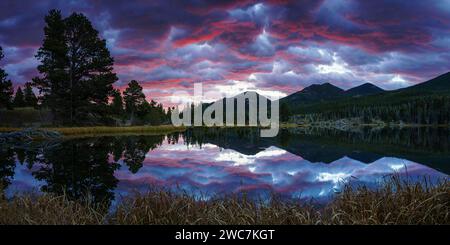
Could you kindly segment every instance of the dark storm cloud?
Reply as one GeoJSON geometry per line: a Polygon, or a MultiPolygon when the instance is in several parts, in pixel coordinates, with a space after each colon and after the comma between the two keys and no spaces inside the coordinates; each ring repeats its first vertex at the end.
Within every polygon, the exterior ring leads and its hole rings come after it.
{"type": "Polygon", "coordinates": [[[43,38],[44,16],[52,8],[60,9],[65,16],[74,11],[84,13],[107,41],[107,45],[115,59],[115,69],[120,79],[116,86],[122,87],[131,79],[140,80],[148,91],[159,91],[160,96],[177,88],[183,88],[196,81],[202,81],[211,88],[218,84],[234,84],[237,80],[246,81],[266,90],[290,93],[314,83],[331,82],[346,88],[366,82],[372,82],[386,88],[396,88],[417,83],[450,70],[450,0],[412,1],[307,0],[227,1],[185,0],[181,1],[109,1],[103,0],[55,1],[7,1],[0,2],[0,45],[4,48],[6,57],[1,64],[16,84],[22,84],[36,75],[34,55],[43,38]]]}

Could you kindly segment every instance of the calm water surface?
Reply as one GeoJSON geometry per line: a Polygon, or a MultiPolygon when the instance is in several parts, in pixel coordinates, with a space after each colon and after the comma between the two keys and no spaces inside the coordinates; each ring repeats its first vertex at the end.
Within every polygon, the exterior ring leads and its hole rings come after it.
{"type": "Polygon", "coordinates": [[[198,129],[176,134],[156,136],[110,136],[35,143],[30,145],[2,146],[0,153],[0,180],[8,197],[27,192],[50,192],[59,194],[64,193],[75,199],[83,197],[88,190],[97,202],[105,200],[115,203],[131,193],[148,191],[152,187],[163,187],[178,191],[184,191],[205,199],[218,195],[244,192],[255,197],[267,197],[274,192],[287,199],[313,199],[319,201],[328,201],[345,183],[362,184],[373,187],[380,183],[385,177],[396,173],[412,181],[422,181],[422,176],[427,176],[431,182],[448,177],[450,161],[450,138],[448,129],[429,128],[385,129],[367,129],[351,132],[317,129],[300,129],[284,130],[275,138],[259,138],[258,130],[230,129],[198,129]]]}

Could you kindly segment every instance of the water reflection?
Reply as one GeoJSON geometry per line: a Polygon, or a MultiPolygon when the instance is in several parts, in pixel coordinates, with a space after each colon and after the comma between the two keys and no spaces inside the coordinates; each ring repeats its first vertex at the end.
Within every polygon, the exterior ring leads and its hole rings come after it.
{"type": "Polygon", "coordinates": [[[11,184],[14,173],[14,168],[16,164],[14,151],[12,148],[8,147],[6,148],[1,148],[0,151],[0,161],[1,159],[0,168],[0,186],[5,188],[9,186],[11,184]]]}
{"type": "Polygon", "coordinates": [[[311,198],[327,200],[344,182],[363,183],[369,186],[374,185],[386,175],[398,172],[413,179],[426,174],[433,179],[447,177],[450,157],[448,130],[423,128],[402,130],[395,129],[363,129],[353,132],[342,132],[330,130],[283,130],[277,138],[259,138],[259,130],[229,129],[197,129],[165,136],[132,136],[84,138],[66,140],[49,145],[44,142],[29,148],[1,147],[0,154],[0,182],[8,197],[18,192],[33,191],[50,192],[60,194],[65,193],[69,198],[78,199],[84,197],[88,191],[94,201],[110,202],[119,201],[121,197],[135,191],[145,192],[151,186],[158,186],[180,189],[205,198],[210,196],[245,191],[248,195],[262,197],[274,192],[286,198],[311,198]]]}

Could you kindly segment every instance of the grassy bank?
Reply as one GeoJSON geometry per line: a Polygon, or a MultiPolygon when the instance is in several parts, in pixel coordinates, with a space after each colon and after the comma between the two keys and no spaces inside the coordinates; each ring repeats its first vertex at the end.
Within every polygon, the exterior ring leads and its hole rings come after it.
{"type": "Polygon", "coordinates": [[[433,187],[426,185],[407,183],[394,178],[375,190],[371,190],[365,187],[352,188],[348,186],[328,206],[319,208],[295,202],[282,201],[275,198],[269,203],[260,203],[234,197],[213,199],[208,201],[199,201],[186,194],[176,194],[166,191],[152,191],[145,195],[136,195],[125,200],[111,213],[104,212],[102,207],[84,202],[69,201],[63,196],[56,197],[52,195],[16,197],[9,200],[1,199],[0,204],[0,224],[7,224],[267,224],[411,224],[450,224],[450,183],[446,180],[433,187]]]}
{"type": "MultiPolygon", "coordinates": [[[[170,125],[161,125],[159,126],[137,126],[115,127],[104,126],[86,127],[55,127],[41,128],[44,129],[58,132],[66,136],[91,135],[97,135],[120,134],[156,134],[176,132],[184,131],[186,127],[177,127],[170,125]]],[[[24,128],[18,128],[0,127],[0,132],[9,132],[22,130],[24,128]]]]}

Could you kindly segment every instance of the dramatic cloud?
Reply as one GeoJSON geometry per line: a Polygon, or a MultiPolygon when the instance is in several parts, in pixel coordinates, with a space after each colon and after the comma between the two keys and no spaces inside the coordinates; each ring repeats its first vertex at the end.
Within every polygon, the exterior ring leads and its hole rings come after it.
{"type": "Polygon", "coordinates": [[[65,16],[75,11],[84,13],[107,41],[107,45],[115,59],[115,70],[120,78],[115,87],[123,89],[130,80],[135,79],[141,82],[148,97],[169,103],[173,93],[180,90],[190,92],[195,82],[202,82],[206,90],[216,91],[217,96],[249,89],[272,95],[282,96],[299,90],[311,84],[330,82],[345,89],[368,81],[386,89],[394,89],[421,82],[450,70],[450,0],[410,1],[397,0],[383,1],[336,0],[276,1],[208,1],[204,0],[180,1],[90,1],[86,0],[72,1],[5,1],[0,2],[0,45],[5,49],[5,58],[0,65],[5,68],[16,86],[23,84],[38,74],[35,68],[38,63],[34,56],[43,39],[44,16],[52,8],[60,9],[65,16]]]}

